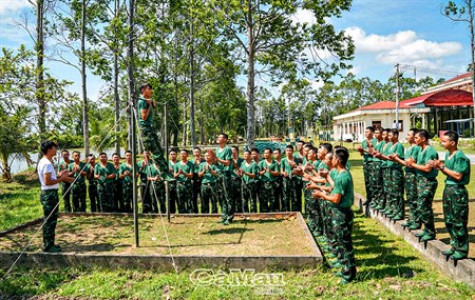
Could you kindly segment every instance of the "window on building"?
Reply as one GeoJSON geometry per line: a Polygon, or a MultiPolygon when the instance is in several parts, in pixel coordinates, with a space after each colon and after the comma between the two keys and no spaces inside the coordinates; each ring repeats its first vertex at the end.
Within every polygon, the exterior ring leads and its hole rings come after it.
{"type": "Polygon", "coordinates": [[[378,128],[382,128],[381,123],[381,121],[372,121],[372,126],[376,128],[374,129],[378,128]]]}
{"type": "MultiPolygon", "coordinates": [[[[399,125],[398,127],[399,131],[402,131],[400,132],[404,131],[403,124],[403,120],[399,120],[399,125]]],[[[394,126],[394,125],[396,122],[394,119],[393,122],[393,128],[396,128],[396,126],[394,126]]]]}

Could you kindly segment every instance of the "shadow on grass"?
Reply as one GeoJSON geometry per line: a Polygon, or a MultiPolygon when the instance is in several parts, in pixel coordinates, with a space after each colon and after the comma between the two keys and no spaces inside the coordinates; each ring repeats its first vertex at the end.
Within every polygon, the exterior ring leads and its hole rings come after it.
{"type": "Polygon", "coordinates": [[[244,228],[221,228],[223,229],[219,229],[211,230],[206,232],[202,232],[201,234],[205,235],[209,235],[228,234],[241,234],[245,232],[252,231],[254,231],[254,229],[244,228]]]}

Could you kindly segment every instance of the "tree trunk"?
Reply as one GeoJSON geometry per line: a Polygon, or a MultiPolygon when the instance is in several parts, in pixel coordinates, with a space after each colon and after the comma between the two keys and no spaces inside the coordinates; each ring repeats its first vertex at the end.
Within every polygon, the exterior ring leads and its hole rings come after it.
{"type": "Polygon", "coordinates": [[[44,57],[44,32],[43,28],[44,20],[44,4],[43,0],[37,0],[37,27],[36,25],[37,36],[35,48],[37,57],[36,76],[36,101],[38,104],[39,109],[38,122],[38,127],[40,135],[40,139],[43,139],[46,131],[46,104],[44,82],[44,69],[43,65],[44,57]]]}
{"type": "MultiPolygon", "coordinates": [[[[196,145],[195,132],[195,123],[194,119],[195,109],[194,104],[195,106],[194,99],[194,41],[193,22],[194,24],[193,15],[193,7],[191,7],[190,18],[190,62],[189,60],[190,68],[190,124],[190,142],[193,147],[197,146],[196,145]]],[[[191,1],[191,5],[193,5],[193,1],[191,1]]],[[[186,123],[186,118],[185,121],[186,123]]]]}
{"type": "MultiPolygon", "coordinates": [[[[118,124],[120,117],[120,107],[118,87],[119,70],[118,65],[118,48],[117,29],[114,25],[114,43],[115,45],[114,50],[114,54],[113,58],[114,62],[114,94],[115,124],[115,152],[120,155],[120,139],[119,134],[120,136],[119,124],[118,124]]],[[[119,0],[114,0],[115,7],[114,14],[115,19],[117,20],[119,12],[119,0]]]]}
{"type": "Polygon", "coordinates": [[[81,70],[82,86],[83,108],[83,124],[84,146],[84,155],[87,156],[89,155],[89,132],[88,111],[87,88],[86,62],[85,57],[86,56],[85,49],[85,39],[86,15],[85,17],[86,11],[86,0],[83,0],[81,4],[81,70]]]}
{"type": "Polygon", "coordinates": [[[8,156],[6,153],[2,153],[1,158],[2,156],[3,172],[3,177],[5,181],[11,181],[12,177],[11,170],[10,172],[10,167],[8,163],[8,156]]]}
{"type": "Polygon", "coordinates": [[[255,71],[254,67],[255,49],[255,44],[253,33],[252,6],[251,1],[248,1],[247,24],[248,48],[247,65],[248,65],[247,69],[248,73],[247,88],[246,95],[247,93],[247,129],[246,146],[250,149],[254,146],[255,132],[255,128],[256,124],[255,119],[255,107],[254,103],[255,91],[255,71]]]}

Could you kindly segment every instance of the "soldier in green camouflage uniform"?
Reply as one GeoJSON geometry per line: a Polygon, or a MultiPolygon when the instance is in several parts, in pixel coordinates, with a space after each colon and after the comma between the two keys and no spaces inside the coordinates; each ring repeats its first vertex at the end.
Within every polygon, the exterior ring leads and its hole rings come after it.
{"type": "Polygon", "coordinates": [[[202,162],[199,167],[198,175],[201,179],[201,197],[202,203],[201,212],[205,214],[210,214],[210,201],[211,203],[211,213],[218,213],[217,199],[216,190],[216,182],[222,169],[218,164],[213,163],[213,159],[209,152],[205,152],[205,162],[202,162]]]}
{"type": "MultiPolygon", "coordinates": [[[[283,177],[281,173],[280,172],[278,178],[277,176],[275,193],[276,197],[276,202],[278,207],[277,209],[278,211],[282,211],[284,210],[283,195],[283,177]]],[[[282,154],[280,149],[278,148],[277,148],[273,150],[273,157],[279,167],[279,170],[282,170],[282,154]]]]}
{"type": "MultiPolygon", "coordinates": [[[[405,171],[404,182],[404,188],[406,195],[407,202],[409,209],[409,216],[408,221],[400,225],[404,227],[409,227],[413,225],[418,229],[421,227],[421,223],[416,223],[417,205],[417,176],[415,170],[406,166],[404,170],[405,171]]],[[[405,161],[411,158],[416,160],[421,149],[421,148],[414,143],[414,138],[419,129],[413,128],[408,132],[407,139],[408,143],[410,144],[410,148],[405,149],[404,160],[403,160],[398,157],[394,156],[395,161],[396,161],[405,167],[405,161]]]]}
{"type": "MultiPolygon", "coordinates": [[[[316,169],[320,175],[318,182],[319,185],[325,185],[326,180],[321,176],[321,172],[329,173],[330,169],[330,166],[326,160],[325,162],[325,158],[327,154],[332,153],[333,148],[330,143],[323,143],[319,146],[318,153],[318,158],[320,162],[316,169]]],[[[331,219],[329,210],[329,206],[327,201],[319,201],[321,211],[321,215],[322,233],[323,233],[322,237],[324,241],[328,240],[328,233],[329,229],[332,225],[331,224],[331,219]]]]}
{"type": "Polygon", "coordinates": [[[107,154],[103,152],[99,154],[100,163],[95,165],[95,169],[94,174],[96,180],[98,184],[98,192],[99,206],[103,208],[103,212],[114,212],[113,197],[113,180],[115,179],[116,175],[115,169],[112,163],[108,162],[107,154]]]}
{"type": "Polygon", "coordinates": [[[201,183],[202,178],[198,176],[198,174],[200,166],[204,161],[202,157],[201,150],[198,146],[193,149],[193,154],[194,158],[193,162],[194,166],[194,175],[192,181],[192,190],[193,196],[192,194],[193,213],[198,213],[198,197],[201,193],[201,183]]]}
{"type": "MultiPolygon", "coordinates": [[[[373,156],[372,172],[370,175],[370,183],[372,187],[372,195],[373,199],[369,205],[375,209],[379,209],[384,208],[384,203],[385,205],[384,198],[383,182],[382,165],[382,161],[378,158],[373,156]]],[[[376,140],[375,142],[374,149],[376,153],[380,153],[386,142],[383,138],[382,133],[383,129],[379,127],[375,129],[374,136],[376,140]]]]}
{"type": "Polygon", "coordinates": [[[468,193],[466,186],[470,181],[470,176],[471,170],[470,165],[470,161],[467,157],[457,146],[459,137],[457,133],[452,131],[447,131],[441,138],[441,144],[447,151],[445,158],[445,164],[440,161],[434,161],[434,166],[447,176],[445,180],[445,186],[443,194],[443,201],[444,221],[451,238],[451,249],[443,252],[443,254],[455,260],[467,258],[469,249],[469,238],[467,225],[468,223],[469,201],[468,193]]]}
{"type": "Polygon", "coordinates": [[[120,161],[120,157],[118,153],[114,153],[112,156],[113,165],[116,173],[116,177],[114,178],[113,185],[114,212],[119,212],[123,211],[123,207],[124,205],[123,201],[122,188],[122,184],[123,180],[120,177],[120,168],[121,164],[120,161]]]}
{"type": "Polygon", "coordinates": [[[354,189],[352,177],[348,170],[346,170],[346,165],[349,155],[346,148],[339,148],[334,152],[332,164],[336,166],[336,174],[334,175],[333,188],[330,195],[318,190],[313,193],[313,196],[318,199],[323,199],[329,202],[329,207],[331,207],[333,221],[332,223],[335,234],[335,245],[338,263],[341,267],[341,271],[336,273],[342,277],[341,284],[345,284],[355,279],[356,275],[356,268],[354,252],[352,241],[352,232],[354,215],[351,207],[354,200],[354,189]]]}
{"type": "Polygon", "coordinates": [[[300,188],[299,183],[302,180],[298,173],[299,173],[298,167],[301,162],[298,157],[293,157],[293,150],[294,150],[292,145],[287,145],[285,152],[286,157],[283,158],[281,162],[281,172],[283,180],[283,200],[282,211],[298,211],[298,206],[297,204],[298,200],[298,189],[300,188]]]}
{"type": "Polygon", "coordinates": [[[396,158],[401,159],[404,157],[404,148],[398,140],[399,138],[399,133],[397,129],[392,129],[388,131],[388,136],[391,142],[391,146],[385,151],[385,154],[377,153],[376,157],[382,159],[387,167],[387,171],[389,176],[387,204],[388,218],[392,219],[396,221],[404,219],[404,199],[403,197],[404,191],[402,166],[396,161],[396,158]]]}
{"type": "Polygon", "coordinates": [[[160,170],[162,178],[166,180],[172,180],[173,176],[169,170],[167,163],[164,157],[164,152],[161,146],[159,136],[158,138],[157,131],[153,124],[153,110],[155,106],[155,102],[152,100],[152,86],[149,84],[143,84],[140,88],[141,95],[137,102],[138,119],[139,131],[144,148],[144,150],[149,151],[152,157],[153,162],[157,164],[160,170]]]}
{"type": "Polygon", "coordinates": [[[183,214],[184,213],[193,213],[192,194],[192,179],[194,175],[194,166],[192,162],[188,161],[188,150],[182,149],[180,152],[180,156],[181,160],[174,165],[174,175],[177,181],[178,212],[183,214]]]}
{"type": "Polygon", "coordinates": [[[43,156],[38,163],[37,170],[39,179],[41,183],[41,188],[40,201],[43,207],[44,221],[42,228],[44,246],[43,251],[50,252],[60,252],[61,248],[55,244],[55,229],[57,224],[59,199],[58,194],[59,183],[64,182],[72,182],[73,178],[69,176],[69,172],[64,170],[57,174],[52,162],[57,152],[57,146],[54,142],[48,141],[43,141],[40,146],[41,152],[43,156]]]}
{"type": "Polygon", "coordinates": [[[255,162],[251,160],[251,152],[247,150],[244,153],[244,159],[240,166],[239,172],[238,174],[242,177],[243,193],[243,200],[244,214],[249,212],[253,213],[257,213],[257,200],[259,191],[258,190],[258,181],[257,177],[259,172],[259,167],[255,162]]]}
{"type": "Polygon", "coordinates": [[[228,225],[233,220],[234,216],[234,203],[231,193],[230,195],[231,177],[231,173],[232,167],[231,163],[232,157],[232,152],[231,148],[226,145],[228,140],[228,136],[222,133],[218,137],[217,141],[219,145],[215,151],[218,164],[223,168],[223,173],[219,177],[217,181],[217,195],[219,199],[221,206],[222,217],[222,221],[224,225],[228,225]]]}
{"type": "MultiPolygon", "coordinates": [[[[128,213],[132,212],[133,192],[133,177],[137,176],[133,176],[132,153],[131,151],[126,151],[125,154],[126,162],[122,163],[119,168],[119,178],[122,182],[122,212],[126,212],[128,213]]],[[[136,169],[139,169],[138,165],[136,169]]]]}
{"type": "Polygon", "coordinates": [[[150,184],[150,193],[152,206],[151,210],[155,213],[159,213],[163,214],[166,213],[166,203],[165,186],[165,182],[160,176],[160,172],[156,164],[153,163],[149,165],[147,172],[149,184],[150,184]]]}
{"type": "Polygon", "coordinates": [[[374,173],[373,159],[373,155],[377,141],[374,137],[374,126],[368,126],[365,131],[365,139],[362,143],[362,146],[359,147],[358,150],[363,157],[363,170],[366,195],[367,200],[364,203],[364,205],[370,204],[374,201],[373,192],[372,181],[372,177],[371,177],[374,173]]]}
{"type": "Polygon", "coordinates": [[[140,191],[142,203],[142,213],[152,213],[152,201],[150,189],[151,188],[150,184],[151,184],[148,178],[149,167],[152,163],[150,160],[150,153],[146,149],[143,153],[144,158],[145,159],[138,163],[137,167],[138,171],[138,176],[140,179],[140,191]]]}
{"type": "Polygon", "coordinates": [[[91,212],[101,212],[103,208],[99,206],[98,196],[97,191],[97,181],[94,176],[94,170],[96,163],[96,159],[94,155],[89,153],[88,158],[88,163],[86,167],[87,177],[89,183],[88,186],[88,193],[89,195],[91,212]]]}
{"type": "MultiPolygon", "coordinates": [[[[434,218],[432,206],[433,199],[438,185],[437,179],[438,171],[431,165],[431,161],[438,160],[438,153],[429,143],[429,133],[425,130],[421,130],[416,134],[415,143],[422,148],[421,149],[416,162],[413,158],[406,161],[406,165],[415,169],[417,173],[417,192],[418,196],[417,203],[417,211],[415,223],[420,223],[424,224],[424,231],[415,235],[423,241],[428,241],[434,239],[436,234],[434,223],[434,218]]],[[[415,225],[408,227],[411,229],[417,229],[415,225]]]]}
{"type": "MultiPolygon", "coordinates": [[[[70,212],[72,211],[71,204],[71,183],[69,182],[63,181],[62,183],[61,181],[61,186],[62,198],[64,202],[64,208],[65,212],[70,212]]],[[[62,156],[62,161],[59,165],[59,170],[60,172],[66,170],[68,170],[69,166],[69,165],[72,161],[69,158],[70,154],[68,150],[62,150],[61,154],[62,156]]]]}
{"type": "MultiPolygon", "coordinates": [[[[306,189],[304,194],[305,198],[307,218],[308,225],[310,229],[315,237],[319,237],[323,235],[323,218],[321,204],[319,199],[315,199],[312,195],[312,191],[306,189]]],[[[304,173],[304,177],[306,182],[306,186],[312,182],[312,177],[319,177],[317,172],[320,162],[318,159],[318,149],[312,147],[308,151],[307,155],[308,159],[305,169],[306,169],[306,173],[304,173]]]]}
{"type": "Polygon", "coordinates": [[[73,212],[86,212],[86,191],[85,176],[87,175],[86,168],[86,164],[80,161],[80,153],[77,151],[73,151],[72,155],[74,162],[70,163],[68,170],[71,174],[71,176],[76,179],[73,181],[71,191],[73,208],[73,212]]]}
{"type": "MultiPolygon", "coordinates": [[[[376,209],[378,209],[384,214],[386,214],[390,207],[386,205],[389,197],[390,185],[390,172],[389,167],[386,161],[380,160],[382,183],[382,197],[376,209]]],[[[379,143],[379,147],[373,155],[378,156],[378,154],[386,155],[388,150],[392,144],[389,140],[388,135],[388,129],[383,129],[382,134],[383,142],[379,143]]]]}
{"type": "Polygon", "coordinates": [[[263,184],[260,195],[260,204],[261,212],[268,212],[266,211],[274,212],[278,210],[278,206],[275,193],[277,181],[280,171],[278,164],[271,158],[272,150],[268,148],[264,150],[264,157],[265,159],[260,162],[259,165],[261,180],[263,184]]]}
{"type": "MultiPolygon", "coordinates": [[[[263,184],[261,180],[259,165],[261,159],[259,150],[257,148],[253,148],[251,151],[251,160],[256,164],[257,168],[257,173],[254,179],[254,184],[248,185],[246,186],[250,188],[250,189],[247,190],[252,193],[253,189],[249,187],[255,187],[256,193],[257,193],[255,198],[259,207],[255,212],[259,211],[262,212],[262,208],[260,206],[260,192],[262,188],[263,184]]],[[[251,208],[251,213],[252,211],[252,201],[250,204],[251,208]]]]}
{"type": "Polygon", "coordinates": [[[242,182],[241,178],[238,173],[240,166],[244,160],[239,157],[239,150],[237,146],[231,146],[232,154],[232,159],[230,165],[232,169],[231,171],[230,192],[234,207],[236,212],[242,213],[244,208],[243,206],[242,193],[242,182]]]}
{"type": "MultiPolygon", "coordinates": [[[[177,187],[176,180],[169,182],[168,190],[169,194],[170,209],[170,213],[173,214],[176,212],[176,207],[178,203],[177,194],[177,187]]],[[[170,172],[174,173],[174,167],[178,162],[177,158],[179,149],[173,148],[172,148],[169,153],[169,168],[170,172]]]]}

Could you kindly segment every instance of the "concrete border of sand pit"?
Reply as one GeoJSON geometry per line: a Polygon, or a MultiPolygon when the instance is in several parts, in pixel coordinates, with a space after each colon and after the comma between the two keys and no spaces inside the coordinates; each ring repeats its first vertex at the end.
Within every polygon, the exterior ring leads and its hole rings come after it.
{"type": "MultiPolygon", "coordinates": [[[[290,255],[252,256],[248,255],[236,256],[186,255],[174,255],[173,258],[178,271],[200,268],[227,269],[252,269],[256,271],[273,270],[300,270],[318,265],[323,263],[323,256],[307,226],[300,212],[279,212],[277,213],[242,214],[235,214],[236,218],[247,216],[255,218],[274,218],[297,217],[298,223],[311,247],[312,255],[290,255]]],[[[150,269],[162,271],[172,271],[174,267],[170,255],[146,255],[112,254],[53,253],[35,252],[10,252],[0,251],[0,268],[8,268],[18,259],[17,265],[25,267],[44,267],[57,269],[67,267],[74,267],[89,269],[100,267],[114,269],[150,269]]],[[[101,215],[126,216],[131,214],[117,213],[60,213],[60,217],[88,216],[101,215]]],[[[38,219],[1,232],[0,237],[12,232],[40,223],[43,219],[38,219]]],[[[177,214],[171,216],[190,217],[214,217],[219,218],[220,214],[177,214]]],[[[139,215],[143,218],[160,216],[156,214],[139,215]]]]}
{"type": "Polygon", "coordinates": [[[458,281],[466,283],[475,289],[475,261],[471,259],[466,259],[455,262],[452,259],[447,261],[445,256],[441,252],[447,250],[451,247],[439,240],[433,240],[426,243],[422,242],[414,235],[421,231],[409,231],[400,225],[406,221],[393,221],[380,214],[375,210],[369,207],[365,207],[361,204],[367,199],[359,194],[355,193],[354,204],[362,210],[364,210],[365,215],[377,220],[394,234],[401,237],[414,248],[417,250],[427,259],[438,266],[443,273],[458,281]]]}

